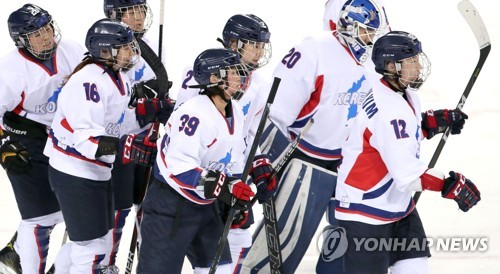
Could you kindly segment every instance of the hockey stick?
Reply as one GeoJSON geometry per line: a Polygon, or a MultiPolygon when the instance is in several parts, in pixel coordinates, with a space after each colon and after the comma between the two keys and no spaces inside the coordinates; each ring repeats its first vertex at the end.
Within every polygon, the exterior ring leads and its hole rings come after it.
{"type": "MultiPolygon", "coordinates": [[[[256,153],[260,138],[261,138],[266,121],[269,114],[271,105],[272,105],[281,80],[280,78],[275,77],[272,86],[260,121],[255,135],[254,140],[242,173],[241,180],[246,183],[254,157],[256,153]]],[[[217,268],[226,244],[229,231],[232,222],[236,213],[234,206],[237,200],[233,197],[232,201],[232,205],[228,214],[224,227],[222,234],[219,239],[216,252],[211,266],[208,274],[214,274],[217,268]]]]}
{"type": "MultiPolygon", "coordinates": [[[[461,111],[481,70],[489,54],[491,47],[490,39],[486,28],[476,8],[467,0],[463,0],[458,4],[458,8],[464,18],[474,34],[478,43],[480,50],[479,60],[460,99],[457,106],[461,111]]],[[[447,127],[433,155],[429,164],[429,168],[433,168],[435,165],[441,153],[450,133],[450,127],[447,127]]],[[[422,192],[416,192],[413,198],[416,205],[420,197],[422,192]]]]}
{"type": "MultiPolygon", "coordinates": [[[[270,179],[276,176],[280,171],[288,160],[291,155],[295,150],[300,142],[302,138],[308,131],[314,122],[315,121],[312,117],[306,124],[302,130],[299,134],[294,140],[294,141],[288,144],[284,151],[286,151],[285,154],[275,166],[274,165],[273,171],[270,176],[270,179]]],[[[253,197],[251,201],[251,206],[253,206],[257,200],[257,198],[253,197]]]]}
{"type": "MultiPolygon", "coordinates": [[[[271,196],[263,205],[263,209],[265,230],[271,273],[276,274],[284,273],[280,242],[279,237],[277,223],[276,207],[274,198],[271,196]]],[[[285,154],[271,174],[269,178],[273,178],[278,173],[288,160],[299,144],[300,141],[314,123],[314,119],[312,117],[307,123],[301,132],[289,146],[290,146],[285,154]]]]}
{"type": "MultiPolygon", "coordinates": [[[[159,42],[158,57],[154,52],[141,38],[137,39],[139,45],[141,50],[141,56],[152,69],[158,81],[159,88],[158,93],[159,91],[158,97],[163,98],[168,95],[170,85],[167,72],[161,60],[163,32],[164,10],[164,0],[160,0],[160,5],[159,42]]],[[[136,250],[139,252],[139,247],[138,242],[140,226],[142,219],[143,212],[142,207],[142,202],[146,194],[152,174],[152,166],[146,169],[144,177],[143,187],[139,196],[141,202],[137,207],[133,233],[130,245],[125,272],[127,274],[131,274],[136,250]]],[[[153,125],[149,133],[150,139],[155,140],[159,138],[159,128],[160,124],[157,120],[153,125]]]]}

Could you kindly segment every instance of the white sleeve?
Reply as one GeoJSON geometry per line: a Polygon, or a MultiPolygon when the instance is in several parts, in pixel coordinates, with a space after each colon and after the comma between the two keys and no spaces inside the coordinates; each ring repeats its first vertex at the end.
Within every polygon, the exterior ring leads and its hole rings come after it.
{"type": "MultiPolygon", "coordinates": [[[[420,145],[411,129],[407,132],[399,132],[398,135],[405,134],[409,137],[403,138],[398,138],[393,125],[393,121],[405,121],[403,117],[399,117],[387,115],[375,115],[371,120],[370,130],[374,134],[370,140],[370,142],[379,152],[390,174],[396,180],[396,187],[402,191],[407,191],[415,189],[414,182],[424,173],[427,168],[426,164],[416,156],[416,147],[420,145]]],[[[411,123],[407,119],[406,123],[411,123]]],[[[393,111],[391,114],[395,114],[393,111]]]]}
{"type": "MultiPolygon", "coordinates": [[[[175,176],[194,170],[201,172],[203,169],[201,166],[203,154],[205,155],[209,145],[216,137],[214,131],[210,125],[211,117],[201,116],[195,113],[183,110],[186,108],[181,108],[180,111],[175,111],[166,126],[170,128],[168,137],[170,138],[165,156],[165,161],[171,173],[175,176]],[[190,129],[186,129],[182,124],[190,123],[190,129]],[[183,127],[183,131],[178,129],[183,127]]],[[[184,182],[184,184],[196,187],[198,180],[190,182],[184,182]]]]}
{"type": "MultiPolygon", "coordinates": [[[[73,130],[73,145],[75,149],[88,159],[95,159],[95,154],[99,143],[94,138],[101,136],[107,136],[104,119],[105,112],[103,104],[103,93],[98,101],[86,100],[85,93],[84,82],[79,80],[75,74],[70,81],[64,86],[59,98],[59,102],[58,107],[62,108],[66,120],[73,130]]],[[[98,85],[98,90],[100,90],[98,85]]]]}
{"type": "Polygon", "coordinates": [[[24,83],[27,83],[24,79],[24,75],[19,75],[17,71],[9,70],[4,64],[0,70],[0,93],[1,97],[0,102],[0,120],[3,120],[4,112],[11,111],[14,109],[20,104],[23,99],[22,95],[24,88],[24,83]]]}
{"type": "Polygon", "coordinates": [[[270,118],[277,127],[288,137],[288,127],[292,125],[297,118],[299,114],[310,98],[315,89],[315,81],[316,75],[315,66],[315,57],[310,54],[312,48],[307,48],[307,51],[302,51],[302,46],[297,46],[291,50],[282,60],[274,71],[273,77],[282,78],[274,101],[270,111],[270,118]]]}
{"type": "Polygon", "coordinates": [[[180,89],[179,90],[176,100],[176,105],[175,103],[174,109],[176,109],[183,103],[199,94],[200,89],[196,88],[189,88],[188,86],[194,85],[198,85],[198,84],[194,78],[193,70],[192,67],[186,67],[184,70],[180,89]]]}

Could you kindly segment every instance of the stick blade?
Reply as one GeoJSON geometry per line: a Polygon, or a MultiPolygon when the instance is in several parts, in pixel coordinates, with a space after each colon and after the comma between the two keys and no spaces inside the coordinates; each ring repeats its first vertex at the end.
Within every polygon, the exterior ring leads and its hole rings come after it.
{"type": "Polygon", "coordinates": [[[486,28],[481,17],[480,17],[479,13],[469,0],[462,0],[458,5],[458,9],[464,18],[474,34],[477,40],[480,50],[490,45],[490,39],[486,28]]]}

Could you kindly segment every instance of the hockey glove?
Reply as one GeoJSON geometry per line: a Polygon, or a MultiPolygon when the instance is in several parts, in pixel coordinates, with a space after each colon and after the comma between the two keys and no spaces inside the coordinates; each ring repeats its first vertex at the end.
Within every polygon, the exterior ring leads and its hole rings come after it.
{"type": "Polygon", "coordinates": [[[233,206],[238,210],[246,210],[249,201],[254,194],[250,187],[244,183],[239,179],[235,177],[228,177],[223,173],[219,171],[215,171],[209,170],[204,182],[204,193],[206,198],[216,198],[220,200],[226,204],[231,206],[232,204],[233,196],[236,200],[236,202],[233,206]]]}
{"type": "Polygon", "coordinates": [[[428,139],[430,139],[436,135],[445,131],[446,127],[451,126],[451,135],[460,134],[463,128],[465,121],[468,117],[465,113],[458,109],[452,110],[445,109],[443,110],[435,110],[437,111],[430,110],[422,114],[422,129],[424,132],[424,136],[428,139]]]}
{"type": "Polygon", "coordinates": [[[107,136],[99,136],[99,137],[95,139],[98,139],[98,147],[94,158],[98,158],[102,156],[109,155],[115,155],[118,153],[119,147],[119,139],[115,137],[107,136]]]}
{"type": "Polygon", "coordinates": [[[479,191],[475,185],[471,181],[461,174],[451,171],[449,173],[450,177],[446,178],[443,186],[442,193],[442,198],[453,199],[458,203],[459,207],[462,211],[466,212],[475,205],[481,200],[479,191]]]}
{"type": "Polygon", "coordinates": [[[157,116],[161,124],[165,124],[168,119],[173,111],[175,103],[173,103],[170,99],[166,98],[160,99],[159,98],[147,99],[142,98],[138,99],[136,109],[136,117],[138,122],[141,127],[143,127],[150,123],[154,122],[157,116]]]}
{"type": "Polygon", "coordinates": [[[241,211],[236,214],[231,224],[231,229],[242,228],[248,228],[248,227],[247,223],[249,218],[249,214],[248,211],[241,211]]]}
{"type": "MultiPolygon", "coordinates": [[[[129,106],[134,107],[136,106],[138,99],[144,98],[145,99],[149,99],[158,98],[160,97],[158,92],[159,88],[159,84],[157,79],[155,78],[154,78],[149,80],[140,82],[135,84],[132,88],[131,97],[129,104],[129,106]]],[[[172,82],[168,80],[168,85],[167,90],[169,90],[172,86],[172,82]]]]}
{"type": "Polygon", "coordinates": [[[19,141],[11,140],[9,135],[5,134],[0,130],[1,135],[0,138],[0,162],[5,171],[20,174],[28,172],[30,168],[30,156],[27,150],[19,141]]]}
{"type": "Polygon", "coordinates": [[[122,164],[128,164],[132,162],[139,165],[144,166],[152,166],[155,161],[157,153],[157,147],[155,142],[151,142],[149,138],[144,134],[130,134],[122,137],[121,142],[122,147],[121,152],[122,164]]]}
{"type": "Polygon", "coordinates": [[[256,196],[258,200],[261,205],[263,203],[273,195],[276,190],[277,185],[276,182],[276,177],[274,176],[270,179],[273,169],[271,163],[266,154],[262,154],[264,155],[259,155],[254,158],[250,171],[253,181],[257,188],[257,192],[256,196]]]}

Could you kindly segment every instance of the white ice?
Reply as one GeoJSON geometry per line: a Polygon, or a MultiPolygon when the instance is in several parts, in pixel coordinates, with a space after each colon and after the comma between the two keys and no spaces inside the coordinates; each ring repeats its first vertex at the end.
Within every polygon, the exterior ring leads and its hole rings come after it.
{"type": "MultiPolygon", "coordinates": [[[[499,76],[495,68],[500,59],[497,48],[500,43],[500,24],[498,20],[500,0],[471,0],[482,16],[490,35],[493,49],[463,109],[470,116],[462,135],[450,137],[436,166],[442,171],[459,170],[476,183],[482,194],[482,200],[477,207],[466,213],[460,212],[454,202],[442,199],[438,193],[424,193],[418,204],[418,208],[428,235],[434,237],[489,237],[488,250],[484,252],[433,252],[430,262],[431,273],[500,273],[500,197],[499,176],[496,172],[499,164],[500,147],[498,143],[500,108],[498,104],[500,96],[500,84],[495,78],[499,76]]],[[[325,1],[269,0],[236,1],[232,0],[203,0],[177,1],[167,0],[165,6],[164,38],[169,76],[174,81],[173,98],[182,80],[182,70],[186,65],[191,64],[198,53],[207,48],[220,46],[215,39],[221,36],[222,28],[229,17],[238,13],[253,13],[264,19],[268,24],[272,33],[273,56],[271,64],[263,69],[269,74],[293,45],[301,41],[304,37],[316,35],[322,31],[323,8],[325,1]]],[[[432,61],[432,74],[419,93],[423,104],[423,108],[454,108],[458,101],[478,60],[479,50],[474,37],[456,7],[458,0],[437,1],[433,0],[384,0],[392,29],[410,31],[422,41],[424,50],[432,61]]],[[[50,12],[58,23],[64,37],[83,43],[87,29],[95,21],[103,17],[102,0],[72,1],[53,1],[31,0],[50,12]]],[[[8,241],[16,229],[20,218],[10,184],[3,171],[0,171],[0,248],[8,241]]],[[[10,12],[22,6],[24,1],[1,1],[0,18],[4,25],[0,29],[0,36],[4,41],[0,46],[1,56],[14,49],[5,24],[10,12]]],[[[313,273],[318,253],[315,247],[316,236],[296,273],[313,273]]],[[[129,215],[119,255],[118,266],[124,271],[133,222],[129,215]]],[[[50,265],[60,245],[64,228],[60,224],[53,233],[49,261],[50,265]]],[[[154,24],[148,35],[152,40],[157,38],[159,19],[159,0],[148,0],[154,12],[154,24]]],[[[432,140],[423,142],[422,159],[429,161],[439,140],[432,140]]],[[[185,262],[183,273],[191,273],[189,263],[185,262]]]]}

